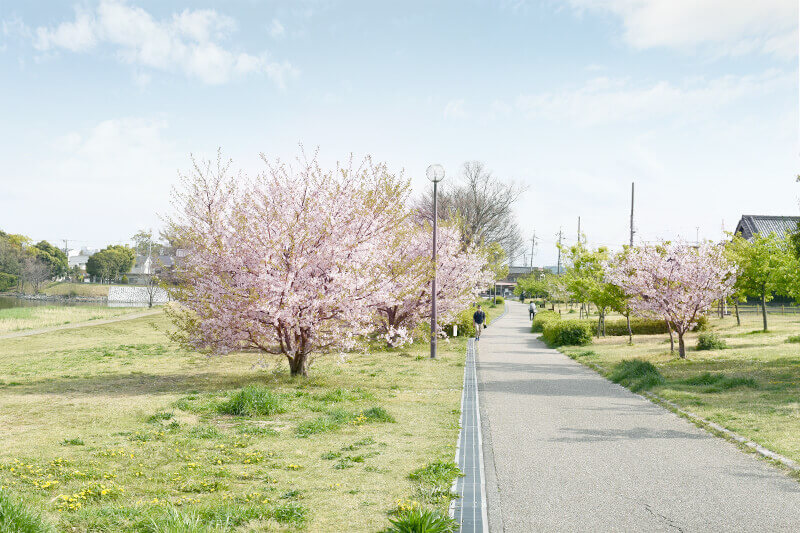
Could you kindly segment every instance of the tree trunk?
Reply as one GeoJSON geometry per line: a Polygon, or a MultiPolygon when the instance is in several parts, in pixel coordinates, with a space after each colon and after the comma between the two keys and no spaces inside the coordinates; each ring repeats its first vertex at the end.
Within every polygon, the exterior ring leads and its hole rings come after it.
{"type": "Polygon", "coordinates": [[[629,337],[629,345],[633,345],[632,338],[632,333],[630,317],[630,313],[629,309],[626,315],[627,326],[629,337]]]}
{"type": "Polygon", "coordinates": [[[674,353],[674,340],[673,331],[668,321],[667,323],[668,327],[670,336],[670,354],[674,353]]]}
{"type": "Polygon", "coordinates": [[[679,357],[682,359],[686,359],[686,354],[683,333],[679,332],[678,331],[679,343],[679,357]]]}
{"type": "Polygon", "coordinates": [[[307,354],[296,354],[293,358],[289,358],[291,376],[296,376],[300,375],[307,378],[308,373],[307,354]]]}
{"type": "Polygon", "coordinates": [[[766,306],[765,308],[766,303],[766,299],[765,294],[762,294],[761,304],[762,306],[763,327],[763,331],[768,331],[767,319],[766,306]]]}
{"type": "Polygon", "coordinates": [[[740,316],[739,314],[738,301],[734,301],[735,317],[736,315],[737,326],[741,326],[740,316]]]}
{"type": "Polygon", "coordinates": [[[606,336],[605,319],[605,309],[603,309],[601,313],[602,327],[602,336],[604,337],[606,336]]]}

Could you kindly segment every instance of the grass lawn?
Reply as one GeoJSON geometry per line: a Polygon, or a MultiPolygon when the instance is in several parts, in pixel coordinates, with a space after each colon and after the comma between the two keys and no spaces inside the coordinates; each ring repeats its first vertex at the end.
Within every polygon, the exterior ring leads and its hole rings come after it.
{"type": "Polygon", "coordinates": [[[727,348],[701,351],[695,349],[698,333],[687,335],[687,360],[682,360],[669,353],[669,335],[634,336],[634,346],[627,346],[627,337],[608,337],[595,340],[593,345],[586,347],[563,347],[562,351],[579,361],[590,362],[600,366],[608,377],[622,360],[640,358],[653,364],[662,377],[645,375],[646,371],[633,378],[627,385],[634,389],[639,385],[709,420],[717,423],[795,461],[800,461],[800,343],[786,343],[788,337],[800,333],[800,316],[770,314],[769,319],[769,333],[761,332],[761,315],[750,314],[742,316],[742,325],[737,327],[735,318],[710,319],[710,330],[716,332],[727,343],[727,348]]]}
{"type": "Polygon", "coordinates": [[[379,531],[387,526],[390,511],[416,506],[447,510],[450,485],[456,473],[452,464],[457,435],[465,349],[464,338],[440,343],[440,359],[429,360],[427,344],[369,354],[352,354],[343,362],[332,356],[316,360],[307,379],[289,377],[286,363],[246,353],[213,358],[180,350],[165,338],[166,318],[160,315],[123,322],[0,341],[0,491],[40,513],[61,531],[278,531],[304,529],[311,531],[379,531]]]}
{"type": "Polygon", "coordinates": [[[112,308],[97,306],[31,306],[5,309],[0,309],[0,334],[23,330],[43,328],[87,321],[111,318],[146,310],[139,308],[112,308]]]}
{"type": "Polygon", "coordinates": [[[44,294],[54,296],[69,296],[92,297],[107,297],[110,285],[100,284],[82,283],[56,282],[43,289],[41,292],[44,294]]]}

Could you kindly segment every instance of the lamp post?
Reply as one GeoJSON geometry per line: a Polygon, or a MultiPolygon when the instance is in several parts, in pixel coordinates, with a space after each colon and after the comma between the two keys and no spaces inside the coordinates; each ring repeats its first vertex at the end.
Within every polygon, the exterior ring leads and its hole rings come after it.
{"type": "Polygon", "coordinates": [[[427,177],[433,184],[433,249],[432,253],[433,269],[433,275],[431,283],[431,325],[430,358],[436,359],[436,335],[437,315],[436,300],[437,290],[436,286],[437,264],[437,244],[438,222],[437,195],[437,184],[444,178],[445,172],[443,167],[439,164],[432,164],[427,169],[426,173],[427,177]]]}

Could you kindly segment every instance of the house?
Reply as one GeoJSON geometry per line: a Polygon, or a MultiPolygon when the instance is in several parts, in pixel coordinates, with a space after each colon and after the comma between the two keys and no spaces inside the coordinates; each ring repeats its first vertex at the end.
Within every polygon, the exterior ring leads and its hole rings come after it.
{"type": "Polygon", "coordinates": [[[743,215],[737,225],[734,234],[739,234],[745,239],[750,240],[755,234],[768,235],[771,233],[775,233],[777,237],[782,238],[788,233],[793,233],[797,231],[800,220],[800,216],[779,216],[757,215],[743,215]]]}
{"type": "Polygon", "coordinates": [[[88,260],[98,250],[88,249],[73,249],[68,251],[68,264],[69,268],[79,267],[81,271],[85,272],[86,268],[86,264],[88,260]]]}
{"type": "Polygon", "coordinates": [[[170,255],[148,256],[141,255],[136,257],[134,265],[131,270],[127,275],[129,282],[133,284],[142,284],[147,282],[148,278],[152,275],[157,275],[162,276],[163,273],[172,269],[175,263],[175,257],[170,255]]]}
{"type": "Polygon", "coordinates": [[[512,291],[516,285],[519,278],[534,273],[544,274],[544,269],[539,267],[517,266],[508,266],[508,273],[506,277],[496,282],[497,289],[499,294],[508,291],[512,291]]]}

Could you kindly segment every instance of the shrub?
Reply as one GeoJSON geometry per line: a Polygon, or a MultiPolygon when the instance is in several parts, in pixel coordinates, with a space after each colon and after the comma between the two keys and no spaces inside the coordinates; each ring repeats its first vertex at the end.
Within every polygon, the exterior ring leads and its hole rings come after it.
{"type": "Polygon", "coordinates": [[[53,526],[45,521],[41,516],[22,502],[13,500],[9,494],[4,490],[0,488],[0,531],[6,532],[23,533],[46,533],[54,531],[53,526]]]}
{"type": "MultiPolygon", "coordinates": [[[[669,332],[668,326],[664,320],[660,320],[637,318],[631,318],[631,328],[632,334],[639,335],[664,334],[669,332]]],[[[607,320],[605,324],[605,331],[607,336],[624,336],[628,335],[627,322],[625,318],[621,319],[607,320]]]]}
{"type": "Polygon", "coordinates": [[[18,280],[17,276],[8,273],[0,272],[0,292],[7,291],[13,288],[17,285],[18,280]]]}
{"type": "Polygon", "coordinates": [[[592,341],[592,325],[584,321],[576,320],[551,320],[544,324],[542,336],[543,340],[550,346],[576,345],[581,346],[590,344],[592,341]]]}
{"type": "Polygon", "coordinates": [[[285,412],[286,408],[283,401],[282,397],[275,393],[265,386],[257,385],[252,385],[244,388],[236,393],[227,401],[218,405],[217,409],[219,413],[239,416],[255,416],[259,415],[264,416],[285,412]]]}
{"type": "Polygon", "coordinates": [[[538,332],[542,332],[545,323],[552,320],[560,320],[560,315],[554,311],[544,310],[538,312],[533,319],[531,327],[531,331],[535,333],[538,332]]]}
{"type": "Polygon", "coordinates": [[[699,350],[711,350],[728,348],[726,342],[720,338],[718,334],[714,332],[705,332],[698,335],[697,348],[699,350]]]}
{"type": "Polygon", "coordinates": [[[709,326],[708,316],[701,316],[697,321],[696,325],[692,329],[693,332],[706,331],[709,326]]]}
{"type": "Polygon", "coordinates": [[[788,337],[786,340],[787,343],[800,343],[800,335],[795,335],[788,337]]]}
{"type": "Polygon", "coordinates": [[[609,376],[611,380],[630,389],[634,392],[645,390],[664,383],[664,379],[656,367],[647,361],[639,359],[624,360],[617,364],[609,376]]]}
{"type": "Polygon", "coordinates": [[[496,304],[504,304],[505,299],[501,296],[497,296],[496,299],[496,301],[493,297],[492,300],[496,302],[496,304]]]}
{"type": "Polygon", "coordinates": [[[385,533],[450,533],[455,532],[458,528],[458,523],[439,511],[415,508],[413,509],[400,511],[394,517],[390,519],[391,526],[385,530],[385,533]]]}
{"type": "Polygon", "coordinates": [[[127,284],[129,283],[129,279],[128,279],[127,275],[123,275],[120,282],[122,284],[127,284]]]}
{"type": "Polygon", "coordinates": [[[443,327],[443,331],[448,335],[452,335],[453,325],[457,326],[457,336],[462,337],[471,337],[475,335],[475,330],[473,322],[473,315],[475,311],[475,308],[467,308],[459,313],[452,321],[443,327]]]}

